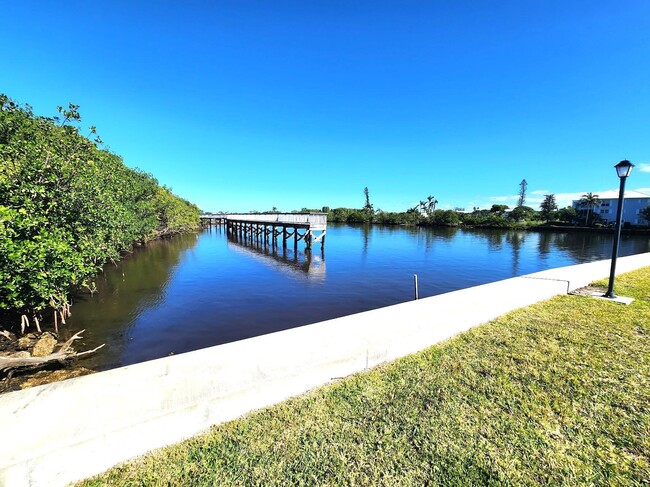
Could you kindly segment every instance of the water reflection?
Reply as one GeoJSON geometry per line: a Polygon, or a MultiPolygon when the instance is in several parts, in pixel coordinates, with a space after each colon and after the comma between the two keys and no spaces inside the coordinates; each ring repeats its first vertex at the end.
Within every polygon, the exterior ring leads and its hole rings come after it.
{"type": "MultiPolygon", "coordinates": [[[[113,266],[109,264],[97,279],[98,293],[75,300],[67,330],[87,329],[85,349],[107,342],[107,347],[90,360],[91,365],[104,369],[237,340],[410,300],[413,294],[413,274],[418,274],[420,298],[551,268],[606,258],[611,255],[612,235],[570,232],[561,233],[508,230],[493,230],[356,225],[329,225],[327,234],[327,268],[320,246],[315,246],[311,253],[296,251],[290,239],[288,248],[230,238],[221,226],[212,226],[198,235],[187,235],[151,244],[113,266]]],[[[623,235],[619,255],[650,252],[650,240],[647,236],[623,235]]]]}
{"type": "Polygon", "coordinates": [[[488,248],[492,251],[500,251],[502,248],[505,235],[503,231],[488,230],[485,235],[487,242],[488,248]]]}
{"type": "Polygon", "coordinates": [[[227,239],[229,249],[247,256],[256,260],[262,264],[271,267],[275,270],[286,273],[293,274],[299,273],[301,277],[316,281],[324,281],[326,276],[325,251],[320,245],[315,246],[312,251],[296,251],[292,248],[286,248],[279,246],[265,245],[264,243],[256,241],[243,241],[238,238],[236,234],[232,235],[228,234],[227,239]]]}
{"type": "Polygon", "coordinates": [[[408,232],[417,237],[419,246],[423,246],[426,252],[431,251],[437,243],[448,243],[453,240],[459,229],[456,227],[448,227],[438,228],[435,232],[431,232],[430,229],[419,227],[406,227],[412,231],[408,232]]]}
{"type": "MultiPolygon", "coordinates": [[[[607,258],[611,256],[613,242],[611,233],[570,232],[545,232],[538,232],[538,249],[542,258],[546,258],[559,252],[568,253],[576,263],[589,262],[595,260],[607,258]]],[[[631,255],[650,252],[650,239],[646,236],[621,235],[621,255],[631,255]]]]}
{"type": "Polygon", "coordinates": [[[121,364],[118,358],[121,354],[128,339],[126,333],[146,311],[159,305],[168,299],[166,292],[175,271],[184,256],[196,246],[198,239],[198,234],[187,234],[170,239],[150,242],[146,247],[136,249],[116,264],[107,264],[101,273],[96,276],[97,293],[75,297],[72,309],[73,314],[61,330],[63,335],[70,335],[81,329],[86,329],[84,336],[84,348],[94,348],[104,342],[110,352],[92,357],[84,361],[82,365],[93,366],[102,361],[104,367],[121,364]]]}
{"type": "Polygon", "coordinates": [[[363,247],[363,254],[364,259],[366,258],[368,253],[370,240],[371,230],[370,225],[368,224],[362,224],[361,227],[363,247]]]}
{"type": "Polygon", "coordinates": [[[510,245],[512,252],[512,273],[514,276],[519,275],[520,271],[519,269],[520,263],[520,255],[521,249],[524,245],[526,238],[526,233],[522,231],[508,231],[505,235],[506,242],[510,245]]]}

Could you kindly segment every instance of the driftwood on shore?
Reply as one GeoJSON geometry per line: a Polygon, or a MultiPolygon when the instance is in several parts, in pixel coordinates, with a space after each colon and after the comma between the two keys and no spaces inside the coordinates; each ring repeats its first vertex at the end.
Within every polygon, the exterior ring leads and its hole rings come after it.
{"type": "Polygon", "coordinates": [[[78,358],[95,352],[104,346],[103,344],[91,350],[81,352],[77,352],[71,347],[74,341],[82,338],[81,335],[85,330],[81,330],[70,338],[56,351],[43,356],[28,356],[23,353],[4,354],[0,354],[0,375],[6,375],[10,377],[15,371],[25,371],[41,369],[56,363],[64,365],[78,358]]]}

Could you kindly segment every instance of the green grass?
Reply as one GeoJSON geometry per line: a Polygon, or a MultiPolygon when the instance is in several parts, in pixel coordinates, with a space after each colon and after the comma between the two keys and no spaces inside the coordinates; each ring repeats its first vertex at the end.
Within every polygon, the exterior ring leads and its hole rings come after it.
{"type": "Polygon", "coordinates": [[[650,267],[617,278],[616,293],[636,298],[630,307],[582,296],[561,296],[511,313],[425,351],[345,379],[235,421],[214,427],[208,434],[159,451],[113,469],[83,485],[490,485],[648,485],[650,474],[650,267]]]}

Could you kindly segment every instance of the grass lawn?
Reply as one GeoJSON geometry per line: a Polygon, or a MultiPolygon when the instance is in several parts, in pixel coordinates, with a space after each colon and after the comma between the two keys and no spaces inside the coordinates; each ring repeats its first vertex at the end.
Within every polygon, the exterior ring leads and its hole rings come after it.
{"type": "Polygon", "coordinates": [[[341,380],[285,402],[218,426],[205,435],[159,451],[113,469],[82,485],[462,485],[648,485],[650,478],[650,267],[617,277],[616,293],[636,298],[630,307],[582,296],[561,296],[511,313],[422,352],[341,380]]]}

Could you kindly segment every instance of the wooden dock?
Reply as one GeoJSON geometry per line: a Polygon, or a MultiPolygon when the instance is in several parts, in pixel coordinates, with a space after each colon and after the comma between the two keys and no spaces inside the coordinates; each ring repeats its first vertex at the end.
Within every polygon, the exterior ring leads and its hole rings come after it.
{"type": "Polygon", "coordinates": [[[322,250],[324,249],[327,226],[327,213],[276,213],[272,214],[205,214],[200,217],[203,224],[207,226],[214,225],[225,225],[229,234],[236,237],[241,242],[259,243],[263,245],[277,247],[279,239],[283,248],[287,248],[287,241],[293,238],[293,246],[296,251],[300,240],[304,241],[306,251],[311,251],[313,245],[320,242],[322,250]]]}

